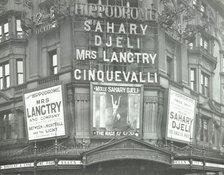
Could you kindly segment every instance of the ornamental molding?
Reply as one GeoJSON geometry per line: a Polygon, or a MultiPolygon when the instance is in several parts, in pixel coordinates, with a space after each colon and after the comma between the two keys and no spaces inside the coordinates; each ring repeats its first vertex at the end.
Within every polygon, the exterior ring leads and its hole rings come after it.
{"type": "Polygon", "coordinates": [[[84,152],[83,157],[83,163],[87,166],[93,164],[111,160],[130,159],[138,159],[157,162],[170,165],[171,155],[171,153],[163,149],[158,147],[129,136],[119,139],[117,139],[105,145],[100,146],[84,152]]]}

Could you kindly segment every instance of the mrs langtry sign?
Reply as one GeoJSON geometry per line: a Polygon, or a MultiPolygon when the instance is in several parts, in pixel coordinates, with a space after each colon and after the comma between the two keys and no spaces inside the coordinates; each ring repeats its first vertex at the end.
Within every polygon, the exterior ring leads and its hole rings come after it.
{"type": "Polygon", "coordinates": [[[59,86],[56,86],[40,90],[24,94],[25,107],[26,115],[27,126],[28,136],[29,140],[32,140],[43,139],[65,135],[64,114],[63,108],[62,89],[61,85],[57,85],[59,86]]]}

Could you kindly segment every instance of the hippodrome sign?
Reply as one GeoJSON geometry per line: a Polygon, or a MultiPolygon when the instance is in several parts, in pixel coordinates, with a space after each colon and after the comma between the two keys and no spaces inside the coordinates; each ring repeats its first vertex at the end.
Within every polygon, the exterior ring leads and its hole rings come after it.
{"type": "Polygon", "coordinates": [[[91,4],[75,3],[74,6],[74,14],[77,15],[92,17],[112,18],[127,19],[137,20],[146,21],[155,21],[158,17],[157,11],[155,9],[149,8],[139,8],[135,7],[119,6],[108,5],[96,4],[91,4]]]}

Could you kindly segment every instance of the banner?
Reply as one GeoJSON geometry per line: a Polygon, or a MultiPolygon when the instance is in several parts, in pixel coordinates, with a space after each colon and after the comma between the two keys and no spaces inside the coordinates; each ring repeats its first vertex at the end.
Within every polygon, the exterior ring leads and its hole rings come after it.
{"type": "Polygon", "coordinates": [[[122,84],[116,85],[118,84],[100,84],[94,83],[96,84],[92,84],[92,107],[93,135],[102,136],[121,136],[128,135],[139,136],[140,125],[141,107],[141,97],[142,89],[141,85],[122,84]]]}
{"type": "Polygon", "coordinates": [[[182,142],[190,142],[193,137],[193,128],[195,117],[195,100],[188,97],[182,94],[170,89],[169,94],[168,109],[167,130],[167,137],[168,139],[182,142]]]}
{"type": "Polygon", "coordinates": [[[44,139],[47,138],[61,136],[65,135],[64,114],[63,108],[62,89],[61,85],[57,86],[56,86],[40,90],[34,92],[26,93],[24,96],[25,105],[26,117],[27,124],[28,138],[30,140],[44,139]]]}

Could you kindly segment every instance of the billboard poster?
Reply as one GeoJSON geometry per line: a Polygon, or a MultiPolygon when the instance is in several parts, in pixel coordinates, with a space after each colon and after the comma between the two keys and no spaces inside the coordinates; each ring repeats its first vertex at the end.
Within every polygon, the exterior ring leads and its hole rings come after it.
{"type": "Polygon", "coordinates": [[[122,84],[108,84],[92,83],[92,121],[93,135],[100,136],[123,136],[127,135],[140,136],[140,122],[141,110],[142,102],[141,104],[142,96],[141,98],[142,92],[142,85],[122,84]]]}
{"type": "Polygon", "coordinates": [[[28,139],[31,140],[45,139],[48,138],[61,136],[65,135],[64,113],[63,108],[62,88],[61,85],[57,85],[59,86],[56,86],[40,90],[24,94],[24,98],[26,115],[27,127],[28,139]]]}
{"type": "Polygon", "coordinates": [[[194,127],[193,128],[195,117],[195,100],[187,96],[170,89],[169,92],[168,108],[167,129],[167,139],[168,139],[180,142],[190,142],[193,137],[193,133],[194,127]]]}

